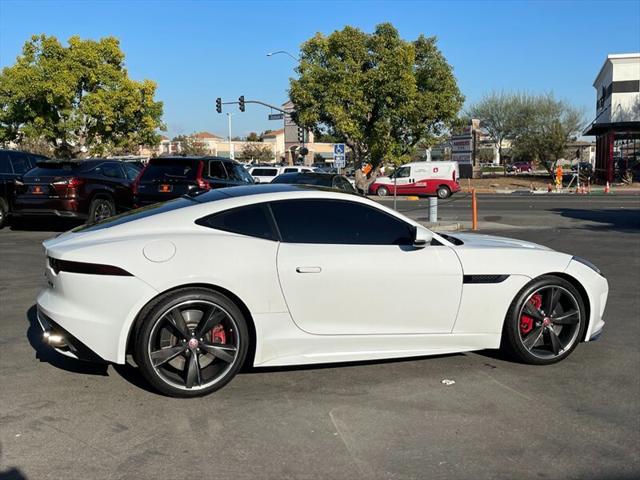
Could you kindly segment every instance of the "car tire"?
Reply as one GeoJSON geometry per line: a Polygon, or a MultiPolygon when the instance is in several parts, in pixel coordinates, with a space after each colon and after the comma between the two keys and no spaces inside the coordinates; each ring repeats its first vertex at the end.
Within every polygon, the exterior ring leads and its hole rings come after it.
{"type": "Polygon", "coordinates": [[[116,213],[114,202],[110,199],[106,198],[94,198],[90,204],[89,212],[88,223],[94,223],[103,220],[112,216],[116,213]]]}
{"type": "Polygon", "coordinates": [[[0,198],[0,229],[1,229],[7,224],[8,220],[8,206],[6,202],[3,198],[0,198]]]}
{"type": "Polygon", "coordinates": [[[451,191],[449,187],[445,186],[439,186],[436,192],[437,196],[437,197],[441,199],[445,199],[451,196],[451,191]]]}
{"type": "Polygon", "coordinates": [[[388,196],[389,192],[387,188],[383,186],[381,186],[376,190],[376,194],[381,197],[383,197],[388,196]]]}
{"type": "Polygon", "coordinates": [[[506,316],[501,347],[503,351],[516,360],[526,364],[539,365],[553,364],[567,357],[583,339],[587,323],[586,311],[582,296],[572,284],[565,279],[552,275],[545,275],[530,282],[515,296],[506,316]]]}
{"type": "Polygon", "coordinates": [[[175,397],[194,397],[206,395],[220,389],[232,380],[244,363],[248,350],[249,336],[246,318],[238,306],[226,296],[218,292],[203,288],[187,288],[168,293],[144,309],[140,314],[140,325],[137,330],[134,346],[134,357],[145,379],[158,391],[165,395],[175,397]]]}

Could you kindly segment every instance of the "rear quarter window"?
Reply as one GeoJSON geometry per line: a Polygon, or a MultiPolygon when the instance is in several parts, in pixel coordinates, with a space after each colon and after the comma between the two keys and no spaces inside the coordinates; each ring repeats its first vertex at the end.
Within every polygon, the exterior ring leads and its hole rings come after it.
{"type": "Polygon", "coordinates": [[[251,205],[237,208],[216,213],[197,220],[196,224],[214,229],[270,240],[277,240],[267,207],[266,205],[251,205]]]}

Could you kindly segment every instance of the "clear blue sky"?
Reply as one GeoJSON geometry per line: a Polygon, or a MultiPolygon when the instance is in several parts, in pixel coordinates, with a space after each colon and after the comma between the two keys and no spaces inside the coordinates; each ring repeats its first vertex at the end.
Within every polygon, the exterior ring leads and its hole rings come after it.
{"type": "MultiPolygon", "coordinates": [[[[130,76],[135,79],[150,78],[158,83],[158,98],[165,103],[164,117],[170,135],[206,130],[226,135],[226,116],[215,113],[215,97],[234,101],[239,95],[279,104],[287,99],[288,78],[293,75],[294,61],[286,56],[265,57],[267,52],[284,49],[296,54],[301,43],[317,32],[329,33],[348,24],[370,32],[377,23],[391,21],[406,39],[413,39],[421,33],[438,36],[441,49],[452,66],[469,105],[491,90],[553,91],[558,96],[585,108],[588,121],[594,116],[595,96],[592,83],[607,54],[640,51],[640,1],[589,1],[471,2],[291,1],[237,2],[191,1],[28,1],[0,0],[0,66],[12,65],[24,42],[33,34],[44,33],[66,40],[75,33],[86,39],[113,35],[120,39],[130,76]]],[[[268,122],[266,108],[250,105],[244,114],[234,114],[233,135],[281,127],[281,122],[268,122]]]]}

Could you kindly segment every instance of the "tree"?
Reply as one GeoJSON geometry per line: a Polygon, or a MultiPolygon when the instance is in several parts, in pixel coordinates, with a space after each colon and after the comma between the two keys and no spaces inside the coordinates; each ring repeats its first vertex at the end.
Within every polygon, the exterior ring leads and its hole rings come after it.
{"type": "Polygon", "coordinates": [[[211,153],[207,147],[205,143],[199,140],[192,135],[188,136],[184,135],[179,135],[174,137],[173,141],[180,142],[180,154],[187,156],[202,156],[207,155],[211,153]]]}
{"type": "Polygon", "coordinates": [[[251,142],[261,142],[262,140],[262,136],[260,136],[255,132],[250,132],[248,136],[247,134],[246,141],[251,142]]]}
{"type": "Polygon", "coordinates": [[[116,38],[108,37],[98,41],[81,39],[77,36],[71,37],[65,47],[53,36],[37,35],[26,42],[14,65],[4,68],[0,74],[0,141],[15,141],[19,143],[26,139],[45,139],[58,157],[72,157],[84,154],[106,155],[112,150],[136,152],[139,145],[155,145],[160,141],[156,130],[164,128],[161,121],[163,104],[154,100],[156,84],[148,79],[141,82],[130,79],[124,65],[124,55],[116,38]]]}
{"type": "Polygon", "coordinates": [[[539,96],[529,97],[523,107],[520,115],[523,120],[515,132],[513,138],[512,148],[514,157],[521,159],[528,157],[537,159],[552,176],[558,160],[564,157],[569,141],[573,139],[580,133],[584,115],[582,110],[576,108],[564,101],[556,100],[551,93],[539,96]]]}
{"type": "Polygon", "coordinates": [[[356,162],[369,161],[376,167],[384,161],[409,155],[419,141],[433,143],[445,132],[455,118],[464,100],[458,88],[452,69],[436,45],[436,38],[420,35],[416,41],[403,41],[397,30],[388,22],[377,26],[373,34],[369,34],[350,26],[326,36],[318,33],[302,45],[299,64],[296,69],[300,77],[291,80],[289,95],[295,106],[294,119],[301,126],[313,130],[316,135],[329,135],[344,142],[352,149],[356,162]]]}
{"type": "Polygon", "coordinates": [[[236,159],[241,160],[248,161],[261,162],[265,162],[273,160],[274,156],[272,149],[267,145],[262,145],[255,143],[249,143],[244,146],[239,155],[236,155],[236,159]]]}
{"type": "Polygon", "coordinates": [[[498,162],[502,161],[502,154],[503,142],[513,138],[517,130],[521,127],[522,119],[522,114],[527,103],[527,99],[525,95],[504,92],[496,93],[495,92],[485,96],[476,104],[471,107],[467,113],[471,118],[476,118],[480,120],[480,124],[498,148],[498,162]]]}

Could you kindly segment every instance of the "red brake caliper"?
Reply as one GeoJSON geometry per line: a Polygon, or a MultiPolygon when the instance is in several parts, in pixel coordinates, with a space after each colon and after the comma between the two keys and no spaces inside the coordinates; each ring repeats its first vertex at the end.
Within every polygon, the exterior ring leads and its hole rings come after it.
{"type": "Polygon", "coordinates": [[[212,343],[216,343],[225,344],[226,342],[226,334],[224,328],[221,324],[219,324],[211,330],[211,337],[212,343]]]}
{"type": "MultiPolygon", "coordinates": [[[[520,331],[522,335],[528,334],[533,328],[534,324],[534,320],[530,316],[522,314],[520,321],[520,331]]],[[[541,306],[542,302],[542,298],[540,294],[536,292],[529,301],[530,304],[538,310],[541,306]]]]}

